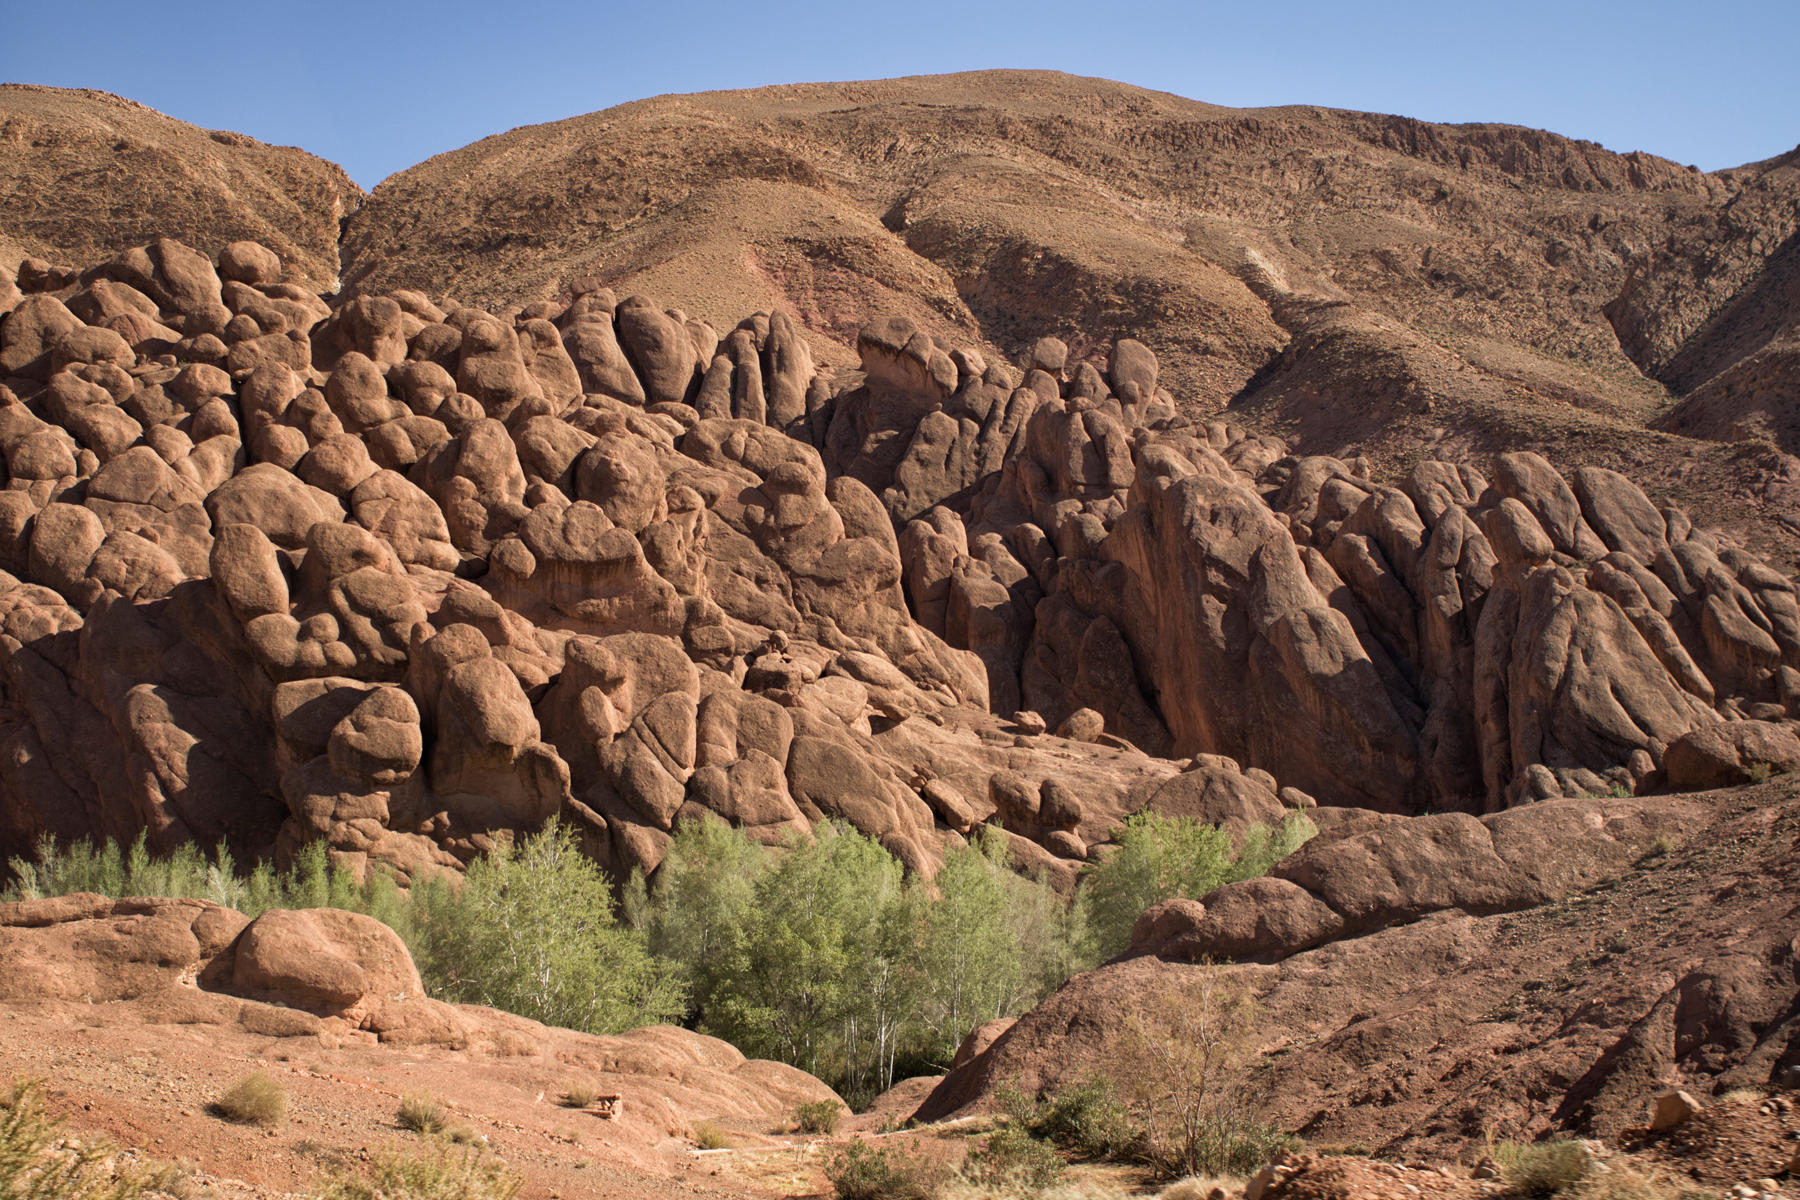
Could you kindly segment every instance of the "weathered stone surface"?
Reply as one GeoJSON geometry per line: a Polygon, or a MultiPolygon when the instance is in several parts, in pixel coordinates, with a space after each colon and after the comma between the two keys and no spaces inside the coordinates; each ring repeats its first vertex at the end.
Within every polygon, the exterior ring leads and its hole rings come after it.
{"type": "MultiPolygon", "coordinates": [[[[1276,438],[1178,421],[1150,346],[1120,339],[1101,370],[1052,338],[1037,344],[1022,382],[980,350],[948,348],[904,318],[862,329],[863,381],[835,388],[788,314],[754,314],[726,333],[638,295],[618,301],[599,287],[497,314],[398,291],[329,304],[282,278],[282,258],[255,244],[230,245],[214,266],[176,243],[156,242],[86,275],[67,306],[40,288],[11,307],[0,342],[26,398],[0,406],[0,441],[8,476],[0,555],[13,570],[21,761],[92,734],[155,763],[149,772],[103,765],[49,782],[41,767],[0,780],[9,851],[40,833],[224,830],[243,817],[280,854],[321,836],[350,863],[382,862],[406,876],[467,861],[489,831],[569,816],[610,869],[654,868],[678,818],[709,810],[773,845],[827,816],[851,821],[929,876],[946,847],[990,818],[1003,825],[1025,865],[1068,887],[1126,813],[1145,806],[1244,832],[1307,805],[1496,813],[1534,800],[1749,778],[1800,760],[1786,718],[1800,698],[1800,602],[1785,577],[1598,468],[1565,478],[1541,456],[1503,454],[1492,472],[1426,461],[1398,488],[1374,482],[1360,460],[1292,457],[1276,438]],[[146,359],[109,324],[122,318],[168,328],[187,346],[169,362],[146,359]]],[[[1474,817],[1445,814],[1361,863],[1355,895],[1339,875],[1289,876],[1350,926],[1542,893],[1542,879],[1488,850],[1474,817]],[[1439,895],[1407,881],[1454,860],[1463,881],[1439,895]]],[[[1221,951],[1302,942],[1324,926],[1281,885],[1280,920],[1225,902],[1205,926],[1221,951]]],[[[1292,871],[1354,854],[1350,837],[1300,856],[1292,871]]]]}

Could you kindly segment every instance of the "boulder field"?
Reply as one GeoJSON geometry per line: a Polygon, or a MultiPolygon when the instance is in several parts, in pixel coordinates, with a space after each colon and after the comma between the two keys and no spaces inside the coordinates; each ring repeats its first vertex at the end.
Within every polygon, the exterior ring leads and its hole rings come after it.
{"type": "Polygon", "coordinates": [[[1185,415],[1147,346],[1127,338],[1088,361],[1046,337],[1018,368],[939,342],[901,317],[863,327],[857,372],[822,371],[788,315],[757,313],[728,331],[577,278],[561,298],[491,313],[409,291],[327,299],[294,282],[273,250],[237,241],[211,257],[164,238],[80,271],[29,258],[0,288],[0,662],[0,851],[18,854],[44,834],[213,844],[279,857],[319,838],[347,865],[381,862],[402,876],[460,866],[502,833],[565,817],[609,870],[656,869],[676,820],[710,811],[771,844],[829,817],[850,821],[924,876],[978,823],[1001,823],[1022,863],[1065,887],[1125,814],[1145,807],[1241,826],[1316,805],[1431,817],[1434,840],[1498,831],[1510,811],[1555,797],[1625,796],[1741,782],[1800,763],[1800,602],[1785,575],[1608,469],[1558,470],[1531,452],[1475,464],[1428,461],[1391,480],[1363,460],[1294,455],[1280,439],[1185,415]]]}

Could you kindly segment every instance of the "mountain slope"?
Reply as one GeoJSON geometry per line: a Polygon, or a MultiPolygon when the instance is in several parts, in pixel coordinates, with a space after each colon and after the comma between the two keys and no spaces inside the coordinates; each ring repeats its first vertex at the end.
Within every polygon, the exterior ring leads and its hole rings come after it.
{"type": "MultiPolygon", "coordinates": [[[[1734,364],[1737,324],[1767,319],[1768,304],[1731,302],[1774,286],[1762,278],[1800,223],[1800,185],[1788,157],[1709,175],[1662,160],[1505,125],[1438,126],[1403,118],[1301,107],[1237,111],[1106,81],[1045,72],[996,71],[848,84],[813,84],[656,98],[488,138],[393,176],[345,226],[346,285],[371,294],[402,285],[494,305],[567,295],[571,281],[587,276],[618,291],[681,296],[685,312],[721,327],[749,309],[782,310],[810,334],[815,359],[843,366],[856,329],[874,316],[904,315],[940,339],[1016,360],[1042,335],[1062,337],[1078,362],[1126,335],[1147,342],[1162,359],[1162,382],[1188,411],[1231,413],[1312,453],[1374,455],[1377,474],[1396,480],[1424,456],[1475,461],[1502,449],[1537,449],[1565,469],[1583,460],[1619,469],[1784,559],[1795,462],[1646,432],[1685,394],[1734,364]]],[[[1730,441],[1748,429],[1715,422],[1690,432],[1730,441]]]]}
{"type": "Polygon", "coordinates": [[[336,286],[338,221],[361,201],[363,192],[340,167],[295,148],[271,146],[238,133],[206,130],[106,92],[0,84],[0,258],[10,266],[24,256],[85,264],[163,236],[175,237],[212,254],[234,240],[256,240],[275,250],[298,280],[320,291],[336,286]]]}

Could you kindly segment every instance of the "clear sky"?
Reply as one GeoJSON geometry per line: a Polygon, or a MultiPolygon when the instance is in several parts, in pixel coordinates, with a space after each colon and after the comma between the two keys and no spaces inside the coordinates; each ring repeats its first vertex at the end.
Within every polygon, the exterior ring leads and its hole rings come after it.
{"type": "Polygon", "coordinates": [[[991,3],[918,0],[909,4],[828,4],[781,0],[679,0],[441,3],[129,3],[110,0],[0,0],[0,80],[112,90],[184,120],[303,148],[343,165],[365,188],[425,158],[518,125],[554,120],[652,95],[805,81],[862,79],[999,67],[1046,68],[1110,78],[1227,106],[1304,104],[1395,113],[1441,122],[1500,121],[1549,129],[1622,151],[1643,150],[1711,170],[1774,156],[1800,144],[1800,0],[1580,0],[1233,3],[991,3]]]}

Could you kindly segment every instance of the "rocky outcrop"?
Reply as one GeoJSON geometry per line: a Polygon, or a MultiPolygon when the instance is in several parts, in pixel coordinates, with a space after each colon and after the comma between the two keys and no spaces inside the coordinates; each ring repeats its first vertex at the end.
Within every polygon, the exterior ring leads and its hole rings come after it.
{"type": "Polygon", "coordinates": [[[1442,813],[1384,822],[1360,832],[1350,813],[1338,812],[1320,835],[1281,862],[1267,877],[1227,884],[1201,899],[1174,899],[1148,909],[1134,926],[1130,954],[1193,962],[1232,961],[1274,962],[1336,939],[1358,936],[1448,910],[1480,915],[1537,908],[1608,879],[1672,842],[1706,814],[1705,806],[1687,798],[1550,800],[1478,818],[1464,813],[1442,813]]]}
{"type": "Polygon", "coordinates": [[[0,633],[7,661],[0,839],[14,853],[42,834],[232,843],[249,858],[323,838],[345,865],[381,862],[405,878],[466,863],[498,833],[567,818],[610,870],[655,869],[678,820],[713,812],[773,845],[826,819],[849,820],[924,875],[979,823],[1004,828],[1020,865],[1067,888],[1126,813],[1149,807],[1243,830],[1311,805],[1496,814],[1536,799],[1639,791],[1796,762],[1789,706],[1800,702],[1800,603],[1785,576],[1606,469],[1559,472],[1536,454],[1502,454],[1489,468],[1425,461],[1397,486],[1374,481],[1367,463],[1291,454],[1285,442],[1181,415],[1149,347],[1126,338],[1098,362],[1042,338],[1020,371],[892,317],[862,330],[860,376],[822,373],[788,317],[758,313],[726,331],[581,279],[560,299],[493,314],[402,291],[326,305],[250,242],[209,257],[165,238],[79,273],[36,272],[1,327],[0,633]]]}
{"type": "Polygon", "coordinates": [[[233,842],[252,856],[323,838],[348,865],[383,862],[403,876],[466,863],[495,831],[576,819],[592,854],[620,873],[655,865],[683,813],[716,812],[772,844],[823,819],[850,820],[922,874],[981,821],[1009,831],[1022,863],[1065,887],[1122,816],[1145,806],[1242,828],[1308,805],[1497,813],[1523,802],[1720,781],[1800,761],[1787,720],[1800,690],[1800,606],[1786,577],[1607,470],[1560,472],[1532,453],[1502,454],[1490,469],[1426,461],[1397,487],[1375,482],[1362,462],[1293,455],[1281,441],[1179,416],[1149,347],[1123,339],[1100,370],[1044,337],[1020,373],[894,317],[863,330],[861,375],[835,386],[785,316],[755,315],[727,332],[582,281],[561,301],[496,315],[401,292],[326,307],[249,242],[210,259],[166,238],[78,274],[39,273],[0,329],[7,380],[0,398],[8,758],[0,822],[14,850],[42,834],[233,842]]]}
{"type": "Polygon", "coordinates": [[[1793,942],[1800,806],[1792,780],[1776,779],[1757,787],[1670,798],[1544,801],[1483,818],[1454,813],[1395,819],[1348,834],[1373,816],[1330,825],[1268,878],[1230,884],[1199,900],[1174,900],[1146,911],[1134,936],[1138,952],[1077,977],[954,1067],[916,1112],[923,1121],[995,1111],[1005,1088],[1048,1095],[1117,1065],[1120,1040],[1219,989],[1255,1001],[1256,1021],[1240,1046],[1247,1070],[1226,1084],[1278,1125],[1316,1144],[1360,1143],[1391,1160],[1414,1154],[1477,1157],[1484,1137],[1529,1140],[1557,1133],[1612,1140],[1650,1118],[1649,1100],[1678,1080],[1698,1096],[1777,1087],[1793,1061],[1797,994],[1793,942]]]}
{"type": "MultiPolygon", "coordinates": [[[[1473,466],[1425,461],[1399,486],[1375,483],[1364,464],[1290,455],[1282,444],[1141,403],[1147,382],[1122,383],[1123,400],[1093,371],[1062,383],[1035,366],[1007,401],[1030,417],[981,484],[912,491],[905,455],[887,466],[869,452],[842,461],[886,498],[902,533],[906,585],[919,621],[981,657],[996,702],[1017,701],[1057,725],[1083,707],[1099,714],[1107,731],[1158,754],[1225,754],[1333,803],[1399,811],[1494,811],[1532,799],[1657,788],[1665,749],[1712,724],[1789,719],[1800,646],[1793,583],[1719,534],[1696,530],[1679,509],[1659,508],[1622,474],[1585,467],[1568,479],[1535,453],[1500,454],[1490,477],[1473,466]]],[[[909,443],[937,455],[934,425],[998,386],[969,374],[946,396],[919,383],[909,443]]],[[[909,438],[905,424],[869,441],[887,452],[909,438]]],[[[1152,383],[1155,358],[1139,346],[1132,357],[1152,383]]],[[[903,421],[903,405],[872,405],[890,424],[903,421]]],[[[841,400],[843,419],[861,422],[850,395],[841,400]]]]}
{"type": "Polygon", "coordinates": [[[1049,822],[1012,823],[1022,854],[1070,887],[1088,848],[1175,766],[1100,745],[1008,733],[987,713],[990,672],[977,653],[953,647],[910,612],[896,527],[876,490],[827,463],[835,395],[786,317],[757,315],[724,336],[646,301],[583,285],[566,302],[498,316],[402,292],[329,306],[281,276],[280,260],[253,243],[234,243],[215,260],[165,239],[79,273],[27,275],[30,292],[1,323],[0,443],[6,460],[4,575],[8,760],[0,827],[9,854],[42,835],[128,838],[145,829],[156,846],[225,840],[254,857],[324,839],[343,865],[384,864],[403,878],[466,863],[496,834],[563,817],[582,826],[586,847],[612,870],[655,869],[677,819],[714,812],[773,845],[829,817],[851,821],[928,876],[945,850],[992,816],[989,776],[1019,770],[1033,789],[1073,761],[1049,822]]]}

